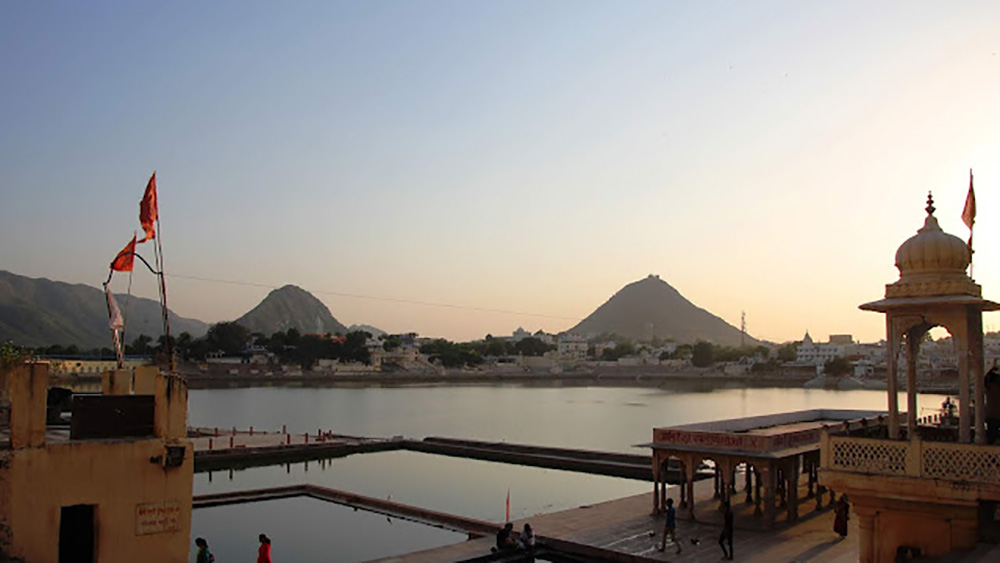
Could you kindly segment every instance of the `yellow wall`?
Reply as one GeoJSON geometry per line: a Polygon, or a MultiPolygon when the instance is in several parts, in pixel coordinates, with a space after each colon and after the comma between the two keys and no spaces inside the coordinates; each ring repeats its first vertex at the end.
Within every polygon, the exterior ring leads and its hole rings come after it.
{"type": "Polygon", "coordinates": [[[10,555],[22,557],[29,563],[57,561],[61,507],[80,504],[95,505],[96,556],[99,563],[189,560],[193,472],[193,447],[186,437],[187,386],[183,378],[161,374],[156,367],[137,367],[133,378],[129,372],[118,371],[109,390],[117,394],[155,394],[154,437],[137,439],[71,440],[64,438],[57,442],[46,437],[44,422],[48,364],[32,364],[9,370],[5,381],[11,404],[11,448],[0,452],[0,525],[0,547],[7,541],[10,555]],[[159,503],[170,503],[177,508],[175,529],[145,534],[138,533],[137,507],[159,503]],[[166,469],[150,459],[164,456],[166,445],[185,447],[182,466],[166,469]]]}
{"type": "Polygon", "coordinates": [[[14,553],[29,562],[57,561],[60,507],[78,504],[95,504],[97,562],[185,561],[189,559],[193,472],[193,450],[190,442],[186,443],[185,461],[181,467],[166,469],[149,461],[151,457],[163,455],[164,443],[158,439],[112,441],[77,441],[15,451],[9,467],[3,476],[5,492],[10,494],[8,525],[14,539],[14,553]],[[158,502],[177,502],[180,507],[177,531],[136,536],[136,505],[158,502]]]}

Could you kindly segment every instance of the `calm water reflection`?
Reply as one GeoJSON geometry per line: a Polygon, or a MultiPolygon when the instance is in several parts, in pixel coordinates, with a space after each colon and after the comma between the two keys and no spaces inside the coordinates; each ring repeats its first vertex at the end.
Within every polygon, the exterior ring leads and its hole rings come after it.
{"type": "MultiPolygon", "coordinates": [[[[543,387],[497,385],[493,386],[422,386],[355,388],[330,387],[308,388],[284,388],[276,387],[190,391],[189,421],[192,425],[268,429],[280,429],[284,423],[293,432],[316,432],[319,428],[349,435],[380,436],[404,435],[419,438],[432,435],[629,452],[636,452],[631,445],[650,441],[652,427],[816,408],[848,408],[886,410],[885,391],[840,391],[792,388],[719,389],[709,392],[686,391],[681,388],[543,387]]],[[[944,398],[936,395],[920,395],[921,407],[936,408],[944,398]]],[[[905,406],[905,396],[901,396],[900,404],[905,406]]]]}
{"type": "Polygon", "coordinates": [[[275,562],[354,562],[389,556],[461,542],[467,537],[463,534],[398,519],[388,519],[383,515],[307,498],[299,498],[194,510],[192,518],[192,536],[206,538],[218,562],[256,561],[257,535],[263,531],[272,539],[272,556],[275,562]]]}
{"type": "MultiPolygon", "coordinates": [[[[632,445],[650,441],[652,427],[815,408],[885,409],[884,391],[843,391],[769,388],[697,390],[679,388],[490,386],[419,386],[355,388],[333,387],[194,390],[189,393],[189,423],[202,426],[278,429],[284,424],[293,432],[328,430],[348,435],[424,437],[434,435],[639,453],[632,445]]],[[[649,483],[410,452],[384,452],[298,465],[257,468],[242,471],[195,475],[195,494],[303,483],[310,483],[490,521],[503,521],[505,496],[510,489],[512,518],[521,518],[649,491],[649,483]]],[[[460,541],[464,538],[423,525],[386,522],[385,517],[306,499],[291,500],[198,510],[194,514],[192,535],[204,535],[219,554],[233,554],[219,561],[252,560],[256,535],[263,531],[274,539],[275,560],[311,562],[363,560],[460,541]],[[383,547],[394,551],[373,553],[365,550],[383,547]]],[[[944,397],[922,394],[920,406],[935,409],[944,397]]]]}

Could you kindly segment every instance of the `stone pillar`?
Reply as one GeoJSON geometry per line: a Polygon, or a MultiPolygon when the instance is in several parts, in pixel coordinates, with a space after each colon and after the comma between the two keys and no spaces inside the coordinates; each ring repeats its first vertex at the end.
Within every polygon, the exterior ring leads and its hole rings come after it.
{"type": "Polygon", "coordinates": [[[156,379],[159,375],[159,368],[156,366],[141,366],[134,369],[134,394],[139,395],[156,395],[156,379]]]}
{"type": "Polygon", "coordinates": [[[10,402],[10,440],[12,449],[30,448],[44,446],[46,437],[47,398],[49,377],[49,363],[30,363],[9,368],[7,379],[10,402]]]}
{"type": "Polygon", "coordinates": [[[658,514],[660,511],[660,493],[661,471],[661,461],[659,452],[654,449],[652,460],[653,468],[652,466],[654,488],[653,489],[653,499],[652,514],[658,514]]]}
{"type": "Polygon", "coordinates": [[[907,332],[906,341],[906,347],[907,367],[906,371],[907,379],[907,422],[908,436],[910,441],[918,440],[917,429],[917,394],[916,381],[918,354],[921,340],[926,331],[918,328],[913,328],[907,332]]]}
{"type": "Polygon", "coordinates": [[[760,467],[764,482],[764,518],[766,527],[773,527],[775,520],[775,511],[777,475],[777,469],[773,461],[767,461],[760,467]]]}
{"type": "Polygon", "coordinates": [[[753,504],[753,472],[751,464],[748,461],[745,465],[745,487],[746,493],[745,504],[753,504]]]}
{"type": "Polygon", "coordinates": [[[974,424],[974,440],[976,444],[986,444],[985,423],[985,400],[982,313],[976,306],[968,305],[966,309],[968,332],[968,342],[969,372],[974,384],[975,409],[974,424]]]}
{"type": "Polygon", "coordinates": [[[102,394],[107,395],[127,395],[131,394],[132,384],[132,371],[127,369],[118,369],[104,372],[102,376],[102,394]]]}
{"type": "Polygon", "coordinates": [[[968,329],[967,324],[963,324],[953,331],[952,335],[958,362],[959,376],[958,380],[959,392],[959,442],[966,443],[971,441],[970,431],[971,427],[970,404],[970,364],[971,364],[968,329]]]}
{"type": "Polygon", "coordinates": [[[713,480],[714,478],[714,491],[713,498],[717,499],[721,499],[720,482],[720,471],[719,464],[716,460],[716,465],[714,471],[713,480]]]}
{"type": "Polygon", "coordinates": [[[761,479],[761,474],[757,464],[754,465],[755,481],[755,487],[754,502],[755,504],[754,515],[758,516],[762,514],[761,503],[761,490],[762,486],[761,479]]]}
{"type": "Polygon", "coordinates": [[[689,470],[689,462],[685,458],[682,462],[680,477],[680,483],[679,487],[680,491],[680,500],[678,508],[682,509],[687,507],[687,474],[689,470]]]}
{"type": "Polygon", "coordinates": [[[787,490],[786,486],[787,476],[783,468],[776,466],[776,491],[778,499],[778,506],[781,508],[787,508],[787,490]]]}
{"type": "Polygon", "coordinates": [[[696,520],[695,509],[694,484],[694,480],[697,464],[701,464],[699,459],[696,463],[694,460],[696,459],[693,455],[690,459],[692,461],[686,474],[686,484],[688,504],[689,516],[692,521],[696,520]]]}
{"type": "Polygon", "coordinates": [[[799,476],[801,472],[800,461],[799,456],[797,455],[791,458],[790,462],[791,466],[788,472],[787,495],[788,496],[787,507],[788,512],[787,516],[787,520],[793,523],[798,520],[798,490],[799,476]]]}
{"type": "Polygon", "coordinates": [[[859,563],[875,563],[877,555],[875,548],[876,541],[874,533],[876,512],[873,509],[855,504],[854,507],[859,525],[859,543],[858,547],[859,563]]]}
{"type": "Polygon", "coordinates": [[[668,482],[667,475],[668,477],[669,457],[663,463],[661,467],[661,485],[660,508],[662,512],[666,512],[666,500],[668,496],[667,492],[668,486],[668,482]]]}
{"type": "Polygon", "coordinates": [[[899,337],[894,326],[892,313],[888,313],[886,317],[887,331],[887,350],[886,354],[887,370],[887,392],[889,423],[889,438],[894,440],[899,439],[897,375],[898,361],[899,337]]]}

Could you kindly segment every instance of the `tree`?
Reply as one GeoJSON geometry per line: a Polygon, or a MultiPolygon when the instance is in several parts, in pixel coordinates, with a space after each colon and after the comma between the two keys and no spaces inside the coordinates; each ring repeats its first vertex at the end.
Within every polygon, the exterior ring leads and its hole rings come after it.
{"type": "MultiPolygon", "coordinates": [[[[143,356],[151,353],[152,351],[150,345],[153,341],[152,337],[142,334],[133,340],[130,349],[125,350],[129,353],[143,356]]],[[[66,353],[71,354],[70,349],[75,347],[70,347],[66,353]]]]}
{"type": "Polygon", "coordinates": [[[228,355],[237,355],[242,353],[246,346],[250,334],[248,330],[244,327],[235,322],[220,322],[210,327],[206,338],[210,346],[217,350],[221,350],[228,355]]]}
{"type": "Polygon", "coordinates": [[[699,341],[693,346],[691,363],[696,367],[706,367],[711,365],[715,362],[714,353],[714,348],[710,342],[699,341]]]}
{"type": "Polygon", "coordinates": [[[784,362],[795,361],[797,354],[797,343],[792,342],[785,344],[778,348],[777,355],[778,360],[784,362]]]}
{"type": "Polygon", "coordinates": [[[555,347],[544,343],[540,339],[533,337],[529,337],[521,339],[514,345],[516,352],[524,356],[542,356],[544,353],[554,349],[555,347]]]}
{"type": "Polygon", "coordinates": [[[851,364],[845,357],[838,357],[827,361],[824,365],[824,373],[826,373],[834,376],[847,375],[853,370],[851,364]]]}

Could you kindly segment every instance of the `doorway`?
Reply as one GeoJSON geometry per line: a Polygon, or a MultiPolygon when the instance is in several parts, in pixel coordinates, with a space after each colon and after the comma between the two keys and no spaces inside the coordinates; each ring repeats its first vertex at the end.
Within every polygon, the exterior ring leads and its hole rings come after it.
{"type": "Polygon", "coordinates": [[[59,538],[59,563],[95,563],[95,505],[74,505],[61,507],[59,538]]]}

